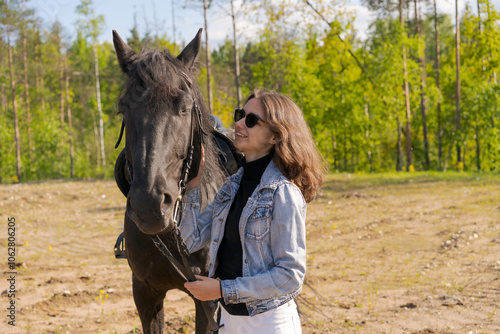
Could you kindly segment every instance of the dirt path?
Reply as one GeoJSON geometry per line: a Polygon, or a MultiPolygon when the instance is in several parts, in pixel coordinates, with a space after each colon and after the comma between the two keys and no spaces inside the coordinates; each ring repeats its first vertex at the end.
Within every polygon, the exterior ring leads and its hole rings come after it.
{"type": "MultiPolygon", "coordinates": [[[[308,271],[303,292],[298,299],[305,333],[500,333],[500,178],[441,180],[425,177],[397,177],[381,181],[384,176],[351,177],[345,175],[331,176],[318,199],[308,207],[308,271]]],[[[125,200],[112,181],[82,182],[52,181],[34,184],[0,185],[0,215],[5,231],[0,234],[6,259],[8,218],[16,217],[16,327],[8,325],[8,280],[10,270],[5,260],[1,289],[7,289],[0,300],[4,313],[0,333],[141,333],[140,324],[131,294],[131,275],[126,260],[115,260],[112,249],[122,224],[125,200]]],[[[172,291],[167,296],[165,304],[168,333],[194,333],[194,304],[184,292],[172,291]]]]}

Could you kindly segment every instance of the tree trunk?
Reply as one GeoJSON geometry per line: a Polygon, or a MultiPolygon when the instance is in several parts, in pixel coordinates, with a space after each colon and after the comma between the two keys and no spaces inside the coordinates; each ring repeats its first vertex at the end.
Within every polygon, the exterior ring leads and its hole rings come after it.
{"type": "Polygon", "coordinates": [[[231,13],[233,28],[233,38],[235,65],[235,80],[237,100],[237,109],[241,108],[242,98],[242,93],[240,83],[239,81],[240,77],[240,68],[238,48],[237,38],[236,25],[236,20],[234,10],[234,1],[232,0],[230,1],[231,7],[231,13]]]}
{"type": "MultiPolygon", "coordinates": [[[[27,44],[26,29],[25,22],[23,22],[23,51],[24,73],[24,77],[25,99],[26,117],[28,142],[28,153],[29,161],[33,160],[32,159],[32,138],[31,125],[30,102],[29,88],[28,73],[27,48],[27,44]]],[[[24,14],[24,0],[23,0],[22,4],[23,12],[24,14]]]]}
{"type": "Polygon", "coordinates": [[[210,52],[209,49],[208,28],[207,12],[208,8],[207,0],[204,0],[204,23],[205,27],[206,49],[206,55],[207,77],[207,87],[209,111],[212,113],[213,111],[213,98],[212,96],[211,77],[210,52]]]}
{"type": "MultiPolygon", "coordinates": [[[[440,74],[440,56],[439,33],[439,25],[437,15],[437,11],[436,0],[434,0],[434,19],[435,31],[436,65],[436,86],[440,95],[441,95],[440,74]]],[[[443,129],[441,114],[441,96],[439,96],[437,107],[438,136],[438,169],[441,170],[442,164],[443,142],[442,142],[444,130],[443,129]]]]}
{"type": "MultiPolygon", "coordinates": [[[[407,67],[406,51],[406,47],[403,42],[403,64],[404,84],[405,100],[406,122],[406,129],[405,133],[406,143],[406,170],[409,171],[412,164],[412,158],[411,127],[411,113],[410,98],[407,67]]],[[[401,0],[399,2],[400,19],[400,23],[402,31],[403,38],[405,37],[404,35],[405,31],[404,27],[403,8],[403,1],[401,0]]]]}
{"type": "Polygon", "coordinates": [[[467,170],[467,162],[466,158],[467,146],[467,139],[465,134],[465,138],[463,140],[462,157],[462,165],[461,167],[460,165],[458,170],[461,171],[467,170]]]}
{"type": "MultiPolygon", "coordinates": [[[[476,148],[476,166],[478,171],[482,170],[481,169],[480,152],[480,142],[479,133],[478,118],[476,114],[475,138],[476,148]]],[[[481,18],[481,13],[480,6],[481,0],[477,0],[478,22],[480,36],[481,35],[483,34],[483,30],[481,18]]],[[[482,64],[482,71],[486,71],[484,55],[481,60],[482,64]]],[[[481,105],[479,105],[479,110],[481,109],[481,105]]],[[[483,89],[483,95],[484,93],[484,87],[483,89]]]]}
{"type": "MultiPolygon", "coordinates": [[[[46,104],[44,90],[44,71],[43,62],[40,62],[41,69],[40,80],[40,91],[41,99],[42,111],[45,112],[46,108],[46,104]]],[[[42,55],[40,50],[40,59],[42,59],[42,55]]],[[[41,51],[41,48],[40,49],[41,51]]]]}
{"type": "MultiPolygon", "coordinates": [[[[456,44],[456,101],[455,130],[455,135],[460,137],[461,123],[460,98],[461,93],[460,76],[460,25],[458,13],[458,0],[455,0],[456,27],[455,46],[456,44]]],[[[461,151],[461,139],[456,140],[457,165],[462,162],[461,151]]]]}
{"type": "Polygon", "coordinates": [[[64,94],[64,69],[63,64],[61,60],[62,54],[59,54],[59,78],[60,98],[60,129],[62,130],[64,126],[64,99],[65,101],[64,94]]]}
{"type": "MultiPolygon", "coordinates": [[[[17,181],[21,183],[21,164],[20,141],[20,136],[19,129],[16,96],[16,84],[14,74],[13,61],[12,48],[10,44],[10,38],[11,26],[8,22],[6,28],[7,34],[8,56],[10,75],[10,79],[12,95],[13,112],[14,120],[15,143],[16,151],[16,171],[17,181]]],[[[9,18],[7,13],[7,20],[9,18]]]]}
{"type": "Polygon", "coordinates": [[[333,164],[335,172],[337,169],[338,171],[339,165],[338,167],[338,162],[337,145],[336,136],[333,132],[332,137],[332,146],[333,164]]]}
{"type": "Polygon", "coordinates": [[[353,174],[355,172],[356,160],[356,153],[355,146],[353,141],[352,130],[349,134],[349,141],[351,149],[351,164],[350,169],[353,174]]]}
{"type": "Polygon", "coordinates": [[[97,105],[99,120],[99,135],[100,147],[101,159],[103,170],[106,166],[105,154],[104,145],[104,140],[103,121],[103,117],[101,103],[100,87],[99,72],[98,60],[97,47],[96,42],[94,42],[94,48],[93,46],[94,51],[95,67],[96,90],[97,105]]]}
{"type": "Polygon", "coordinates": [[[455,142],[453,138],[452,138],[449,145],[446,158],[445,157],[444,169],[443,167],[443,172],[446,172],[448,167],[448,163],[451,155],[451,152],[455,142]]]}
{"type": "Polygon", "coordinates": [[[63,65],[61,59],[62,55],[61,48],[60,44],[58,49],[59,53],[58,57],[59,77],[59,91],[60,113],[60,140],[57,146],[58,168],[60,177],[63,177],[63,152],[62,154],[64,143],[63,137],[64,119],[64,88],[63,69],[63,65]]]}
{"type": "Polygon", "coordinates": [[[347,141],[346,136],[344,131],[343,136],[343,165],[344,165],[343,169],[344,171],[348,171],[347,156],[347,141]]]}
{"type": "Polygon", "coordinates": [[[93,126],[94,132],[94,141],[96,153],[96,173],[99,173],[100,162],[99,145],[99,133],[95,118],[94,113],[95,112],[91,112],[93,126]]]}
{"type": "Polygon", "coordinates": [[[64,59],[65,73],[65,86],[66,104],[67,108],[68,128],[68,132],[70,151],[70,176],[72,180],[75,176],[74,169],[74,153],[73,142],[72,123],[72,119],[70,102],[69,85],[69,77],[67,63],[67,55],[64,59]]]}
{"type": "Polygon", "coordinates": [[[397,151],[396,170],[398,172],[402,171],[403,161],[402,142],[401,138],[402,136],[401,130],[402,128],[400,124],[399,117],[398,115],[397,117],[397,151]]]}
{"type": "MultiPolygon", "coordinates": [[[[37,47],[36,42],[34,42],[35,44],[33,50],[34,48],[34,64],[35,72],[34,70],[35,78],[35,88],[36,92],[39,92],[40,88],[39,73],[39,61],[37,47]]],[[[38,102],[35,97],[35,104],[38,102]]]]}
{"type": "Polygon", "coordinates": [[[418,5],[417,0],[414,0],[415,12],[415,17],[417,30],[419,41],[419,49],[418,51],[420,60],[421,74],[421,109],[422,119],[424,146],[425,168],[427,171],[430,167],[429,150],[429,146],[427,130],[427,126],[426,117],[427,113],[426,88],[426,72],[425,49],[425,40],[423,39],[418,9],[418,5]]]}
{"type": "MultiPolygon", "coordinates": [[[[370,168],[370,173],[374,172],[373,164],[372,143],[370,137],[370,119],[371,121],[370,113],[370,109],[368,103],[365,103],[364,108],[365,112],[365,116],[367,120],[367,125],[365,131],[365,135],[368,146],[367,157],[369,162],[370,168]]],[[[363,98],[366,100],[366,97],[363,98]]]]}
{"type": "Polygon", "coordinates": [[[480,143],[479,130],[479,126],[477,125],[475,126],[475,130],[476,152],[476,166],[478,171],[481,171],[481,167],[480,150],[480,143]]]}
{"type": "Polygon", "coordinates": [[[1,92],[1,103],[3,112],[6,113],[7,111],[7,104],[8,106],[7,96],[4,89],[5,85],[1,83],[0,82],[1,92]]]}

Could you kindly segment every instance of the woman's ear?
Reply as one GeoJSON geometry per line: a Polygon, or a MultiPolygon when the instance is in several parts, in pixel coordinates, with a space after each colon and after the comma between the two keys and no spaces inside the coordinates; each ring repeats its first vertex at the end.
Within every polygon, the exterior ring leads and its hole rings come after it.
{"type": "Polygon", "coordinates": [[[271,138],[270,143],[274,145],[278,143],[279,141],[277,134],[273,134],[273,137],[271,138]]]}

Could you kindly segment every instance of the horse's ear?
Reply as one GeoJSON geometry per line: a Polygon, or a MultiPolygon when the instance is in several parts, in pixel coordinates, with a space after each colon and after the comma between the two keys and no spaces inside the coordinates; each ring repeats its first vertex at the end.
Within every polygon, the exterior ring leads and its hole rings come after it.
{"type": "Polygon", "coordinates": [[[136,60],[137,56],[133,49],[124,42],[115,30],[113,30],[113,42],[115,49],[119,65],[124,73],[127,74],[129,69],[129,65],[130,65],[136,60]]]}
{"type": "Polygon", "coordinates": [[[178,56],[177,58],[188,68],[192,68],[195,62],[197,56],[199,52],[201,44],[201,36],[202,28],[200,28],[197,34],[194,39],[190,42],[178,56]]]}

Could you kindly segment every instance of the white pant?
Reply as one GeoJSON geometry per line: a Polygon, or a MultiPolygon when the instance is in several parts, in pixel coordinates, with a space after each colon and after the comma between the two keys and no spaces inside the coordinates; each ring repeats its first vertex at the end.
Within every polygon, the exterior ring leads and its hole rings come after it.
{"type": "Polygon", "coordinates": [[[269,311],[252,316],[237,316],[229,314],[222,306],[221,309],[221,317],[220,324],[225,326],[219,329],[219,334],[251,334],[255,333],[262,334],[302,334],[300,320],[295,302],[292,300],[289,302],[269,311]]]}

